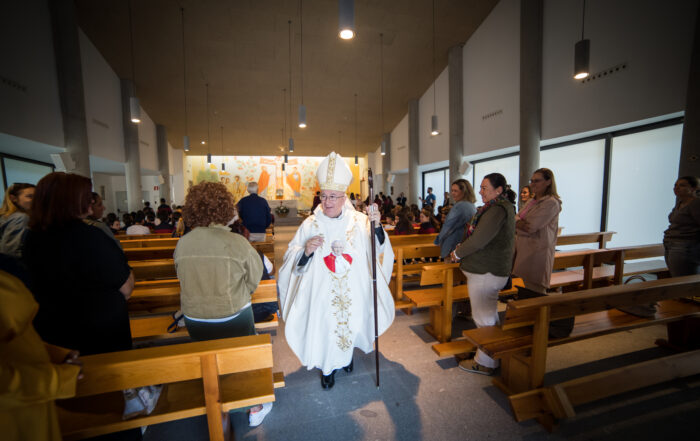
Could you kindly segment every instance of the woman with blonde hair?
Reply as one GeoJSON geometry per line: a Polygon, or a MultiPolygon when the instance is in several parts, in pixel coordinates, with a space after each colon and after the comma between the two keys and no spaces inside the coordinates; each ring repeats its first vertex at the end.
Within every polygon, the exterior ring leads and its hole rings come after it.
{"type": "Polygon", "coordinates": [[[474,204],[476,200],[475,194],[472,185],[464,179],[457,179],[451,185],[450,194],[454,202],[446,216],[439,235],[435,239],[434,244],[439,245],[441,249],[441,257],[446,258],[463,238],[465,226],[476,212],[474,204]]]}
{"type": "Polygon", "coordinates": [[[525,288],[540,294],[545,294],[550,285],[550,281],[553,265],[558,227],[558,219],[562,203],[557,192],[556,184],[553,172],[546,168],[540,168],[534,172],[530,181],[530,188],[534,197],[528,201],[516,217],[516,231],[515,258],[513,270],[513,274],[523,279],[525,288]]]}
{"type": "Polygon", "coordinates": [[[21,249],[25,233],[29,219],[29,214],[35,189],[34,184],[22,183],[15,183],[7,189],[3,203],[0,209],[0,253],[10,255],[16,258],[21,258],[22,253],[21,249]]]}

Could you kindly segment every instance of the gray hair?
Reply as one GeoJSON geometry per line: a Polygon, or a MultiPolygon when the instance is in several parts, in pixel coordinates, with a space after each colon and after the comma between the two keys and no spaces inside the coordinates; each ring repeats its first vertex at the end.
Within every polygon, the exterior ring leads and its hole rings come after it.
{"type": "Polygon", "coordinates": [[[256,182],[249,182],[247,186],[247,189],[248,193],[253,194],[257,194],[258,192],[258,183],[256,182]]]}

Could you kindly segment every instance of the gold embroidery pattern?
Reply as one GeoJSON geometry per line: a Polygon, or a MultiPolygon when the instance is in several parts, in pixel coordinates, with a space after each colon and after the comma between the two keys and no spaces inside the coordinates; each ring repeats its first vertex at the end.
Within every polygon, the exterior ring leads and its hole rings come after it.
{"type": "Polygon", "coordinates": [[[352,349],[352,332],[349,326],[349,320],[351,315],[350,308],[352,301],[349,295],[349,289],[347,285],[348,272],[341,277],[337,277],[331,273],[331,293],[334,297],[332,301],[332,306],[336,309],[333,313],[336,319],[336,328],[334,332],[336,336],[336,343],[339,349],[345,352],[352,349]]]}

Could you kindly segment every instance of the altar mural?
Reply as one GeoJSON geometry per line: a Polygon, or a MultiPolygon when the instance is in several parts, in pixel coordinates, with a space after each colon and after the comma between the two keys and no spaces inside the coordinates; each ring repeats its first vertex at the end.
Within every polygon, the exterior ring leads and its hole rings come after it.
{"type": "MultiPolygon", "coordinates": [[[[235,156],[219,157],[213,156],[211,165],[206,163],[206,156],[186,156],[186,181],[190,186],[204,181],[219,182],[225,185],[237,201],[247,195],[247,183],[254,181],[258,183],[258,194],[269,201],[278,200],[299,200],[298,207],[302,209],[311,207],[314,195],[319,188],[316,176],[316,171],[323,157],[290,157],[283,171],[284,156],[235,156]],[[225,165],[225,170],[221,170],[222,160],[225,165]]],[[[354,165],[354,158],[344,158],[353,173],[353,181],[346,192],[360,194],[360,187],[359,166],[354,165]]]]}

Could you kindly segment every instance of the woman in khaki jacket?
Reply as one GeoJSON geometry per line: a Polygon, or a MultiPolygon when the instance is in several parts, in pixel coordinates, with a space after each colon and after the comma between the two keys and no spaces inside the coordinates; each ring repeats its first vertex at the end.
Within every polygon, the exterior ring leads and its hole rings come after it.
{"type": "Polygon", "coordinates": [[[552,171],[546,168],[540,168],[534,172],[530,182],[530,188],[534,195],[516,216],[516,233],[515,260],[513,270],[514,275],[523,279],[526,288],[536,292],[545,294],[550,285],[550,280],[553,266],[558,227],[558,219],[562,204],[556,189],[555,179],[552,171]]]}

